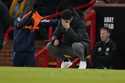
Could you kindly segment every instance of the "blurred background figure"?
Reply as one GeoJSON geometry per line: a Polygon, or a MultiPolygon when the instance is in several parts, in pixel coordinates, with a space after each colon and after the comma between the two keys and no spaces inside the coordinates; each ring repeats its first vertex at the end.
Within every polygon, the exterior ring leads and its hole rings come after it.
{"type": "Polygon", "coordinates": [[[8,26],[9,18],[8,13],[8,9],[6,5],[0,0],[0,50],[3,46],[3,40],[4,38],[3,37],[5,36],[3,35],[5,30],[8,26]]]}
{"type": "MultiPolygon", "coordinates": [[[[24,14],[30,11],[31,9],[32,11],[32,6],[28,4],[29,0],[18,0],[17,3],[14,8],[16,9],[12,11],[14,12],[12,12],[10,10],[10,16],[11,14],[11,13],[15,14],[14,15],[13,19],[12,17],[13,21],[13,27],[14,31],[13,38],[13,54],[12,52],[13,60],[13,65],[16,66],[22,67],[25,66],[29,67],[30,65],[30,67],[35,65],[34,54],[35,50],[34,47],[34,43],[35,39],[34,38],[35,34],[33,33],[36,33],[32,30],[33,26],[33,22],[34,22],[31,17],[32,16],[28,16],[24,21],[22,18],[22,16],[26,15],[24,14]]],[[[13,10],[13,3],[11,7],[12,7],[13,10]]]]}

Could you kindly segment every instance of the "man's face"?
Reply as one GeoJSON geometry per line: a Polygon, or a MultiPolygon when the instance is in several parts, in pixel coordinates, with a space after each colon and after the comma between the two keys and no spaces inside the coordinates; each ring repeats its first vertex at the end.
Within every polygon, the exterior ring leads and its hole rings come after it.
{"type": "Polygon", "coordinates": [[[66,29],[70,28],[71,20],[67,20],[61,19],[61,23],[64,28],[66,29]]]}
{"type": "Polygon", "coordinates": [[[105,29],[101,29],[100,32],[100,37],[101,41],[105,41],[104,42],[108,40],[110,36],[110,33],[105,29]]]}

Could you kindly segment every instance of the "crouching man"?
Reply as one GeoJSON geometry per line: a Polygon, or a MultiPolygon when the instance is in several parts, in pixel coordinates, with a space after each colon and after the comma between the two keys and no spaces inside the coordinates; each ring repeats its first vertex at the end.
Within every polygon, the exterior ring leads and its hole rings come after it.
{"type": "Polygon", "coordinates": [[[76,11],[74,10],[67,9],[65,10],[64,10],[62,14],[60,19],[59,20],[58,25],[55,31],[55,32],[52,37],[52,42],[49,46],[48,45],[49,53],[51,53],[51,54],[56,56],[62,60],[61,67],[62,68],[67,68],[71,66],[72,64],[73,63],[69,60],[67,60],[67,58],[63,55],[68,55],[72,57],[77,56],[80,58],[79,69],[86,69],[87,65],[84,56],[85,58],[85,51],[87,50],[88,44],[88,34],[87,34],[85,25],[82,18],[80,18],[80,17],[76,11]]]}

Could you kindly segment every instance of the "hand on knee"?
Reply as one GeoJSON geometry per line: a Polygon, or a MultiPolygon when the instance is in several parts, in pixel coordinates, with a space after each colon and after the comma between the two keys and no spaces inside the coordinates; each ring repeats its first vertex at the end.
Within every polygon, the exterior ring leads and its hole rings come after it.
{"type": "Polygon", "coordinates": [[[53,45],[55,46],[59,46],[59,44],[60,44],[58,39],[56,39],[55,41],[54,39],[53,45]]]}

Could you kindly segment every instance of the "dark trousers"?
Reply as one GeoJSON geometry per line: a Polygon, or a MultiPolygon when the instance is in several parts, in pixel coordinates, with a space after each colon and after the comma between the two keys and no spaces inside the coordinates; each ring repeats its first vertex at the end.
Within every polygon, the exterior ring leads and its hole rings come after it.
{"type": "Polygon", "coordinates": [[[13,58],[13,65],[19,67],[31,67],[35,66],[35,63],[34,52],[13,52],[13,56],[12,54],[13,58]]]}
{"type": "Polygon", "coordinates": [[[72,46],[61,45],[58,47],[53,46],[52,44],[48,45],[49,52],[51,55],[55,55],[56,56],[62,60],[65,60],[66,59],[64,55],[68,55],[72,57],[78,56],[82,62],[83,61],[85,60],[84,56],[85,57],[86,46],[85,46],[82,44],[78,42],[79,43],[73,43],[72,46]]]}
{"type": "Polygon", "coordinates": [[[112,66],[112,57],[110,56],[94,56],[93,59],[93,63],[95,68],[101,68],[99,69],[106,68],[111,68],[112,66]]]}

